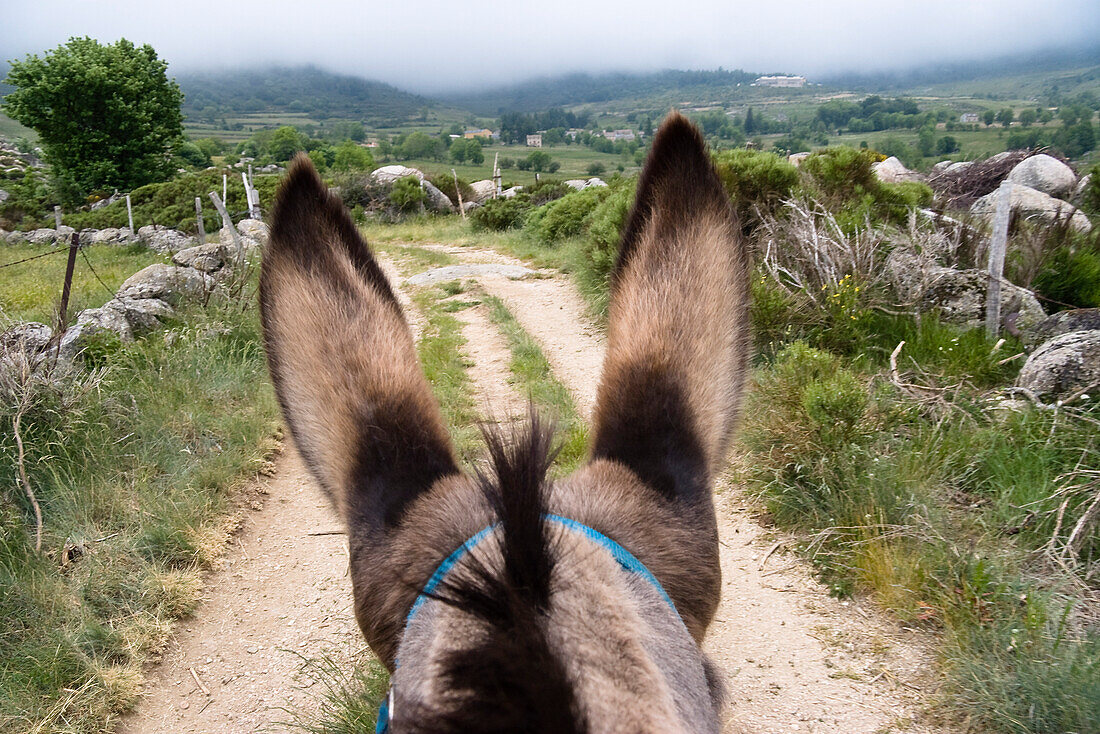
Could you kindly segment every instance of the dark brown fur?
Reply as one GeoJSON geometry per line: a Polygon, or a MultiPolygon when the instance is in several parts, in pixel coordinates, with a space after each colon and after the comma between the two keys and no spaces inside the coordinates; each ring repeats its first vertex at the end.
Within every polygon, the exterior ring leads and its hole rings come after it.
{"type": "MultiPolygon", "coordinates": [[[[434,399],[417,365],[410,334],[388,284],[342,208],[303,157],[297,159],[279,196],[261,282],[261,302],[270,367],[285,417],[303,457],[348,524],[356,615],[367,641],[392,671],[408,613],[420,589],[445,556],[484,527],[502,520],[497,563],[472,564],[440,590],[438,597],[476,621],[472,639],[443,654],[447,691],[467,691],[448,705],[418,712],[408,730],[532,730],[536,718],[558,731],[585,730],[588,722],[614,722],[628,684],[602,704],[587,691],[582,709],[569,683],[578,673],[554,650],[585,649],[584,639],[544,627],[549,616],[563,614],[555,581],[586,567],[566,558],[570,552],[550,541],[542,516],[547,511],[574,519],[614,539],[633,554],[660,580],[696,643],[702,640],[717,604],[720,587],[716,524],[709,489],[736,420],[747,357],[747,257],[727,200],[697,131],[675,112],[663,125],[654,142],[613,275],[609,345],[595,415],[591,461],[572,476],[548,486],[544,476],[549,457],[546,434],[535,425],[512,450],[489,434],[493,474],[475,478],[459,472],[434,399]]],[[[654,712],[651,727],[669,726],[667,697],[654,712]]]]}

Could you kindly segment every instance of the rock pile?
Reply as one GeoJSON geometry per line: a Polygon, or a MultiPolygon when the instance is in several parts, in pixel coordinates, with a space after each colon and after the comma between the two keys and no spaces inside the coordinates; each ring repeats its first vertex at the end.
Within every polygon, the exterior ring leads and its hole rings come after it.
{"type": "MultiPolygon", "coordinates": [[[[154,249],[165,247],[174,250],[168,242],[192,245],[174,252],[171,265],[162,263],[150,265],[129,277],[119,288],[115,296],[101,307],[80,311],[72,325],[62,335],[55,335],[49,326],[32,322],[17,323],[0,335],[0,349],[23,351],[32,361],[47,356],[52,345],[59,344],[59,359],[69,362],[77,358],[99,333],[109,332],[125,343],[161,327],[168,321],[177,317],[177,309],[190,304],[204,302],[219,285],[237,262],[235,248],[223,242],[195,245],[191,239],[174,230],[150,229],[141,240],[154,249]]],[[[244,220],[237,225],[245,255],[255,250],[268,238],[267,225],[257,220],[244,220]]],[[[124,242],[128,240],[128,231],[115,229],[88,235],[90,242],[100,233],[104,242],[124,242]]]]}

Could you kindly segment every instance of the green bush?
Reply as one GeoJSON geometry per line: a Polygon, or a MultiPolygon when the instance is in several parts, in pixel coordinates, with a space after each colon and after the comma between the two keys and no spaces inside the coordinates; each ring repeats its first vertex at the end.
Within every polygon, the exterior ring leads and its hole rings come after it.
{"type": "Polygon", "coordinates": [[[547,245],[553,246],[570,237],[576,236],[583,231],[586,218],[610,193],[610,187],[590,187],[580,191],[576,191],[534,210],[528,218],[524,228],[541,242],[547,245]]]}
{"type": "Polygon", "coordinates": [[[1096,247],[1064,245],[1053,252],[1033,281],[1032,286],[1038,295],[1047,299],[1047,303],[1056,310],[1068,307],[1062,304],[1080,308],[1089,308],[1100,307],[1100,251],[1096,247]]]}
{"type": "Polygon", "coordinates": [[[813,153],[803,161],[802,168],[806,175],[808,193],[825,204],[835,215],[837,221],[846,233],[858,228],[885,222],[901,225],[906,222],[911,208],[928,206],[933,201],[932,189],[921,182],[905,182],[892,184],[880,182],[873,169],[877,156],[873,152],[842,146],[836,146],[813,153]]]}
{"type": "Polygon", "coordinates": [[[530,204],[525,196],[521,194],[511,198],[490,199],[470,213],[471,226],[476,230],[502,231],[521,227],[531,209],[530,204]]]}
{"type": "Polygon", "coordinates": [[[814,152],[802,162],[801,169],[810,179],[814,187],[823,199],[834,201],[846,201],[856,198],[866,192],[873,192],[879,183],[872,167],[876,160],[875,154],[867,150],[856,149],[846,146],[836,146],[814,152]]]}
{"type": "Polygon", "coordinates": [[[608,303],[610,274],[617,259],[621,234],[634,201],[637,179],[612,183],[610,192],[586,218],[587,237],[580,239],[570,254],[570,258],[579,288],[598,317],[606,317],[608,303]]]}
{"type": "Polygon", "coordinates": [[[414,176],[407,176],[394,182],[393,186],[388,196],[389,201],[402,212],[410,212],[419,210],[426,198],[426,194],[421,186],[418,178],[414,176]]]}
{"type": "Polygon", "coordinates": [[[750,226],[758,222],[758,214],[775,214],[783,200],[789,197],[799,181],[798,169],[775,153],[737,149],[718,152],[713,158],[719,176],[733,200],[735,208],[743,225],[750,226]]]}
{"type": "Polygon", "coordinates": [[[459,200],[458,193],[461,191],[463,203],[467,203],[472,201],[474,197],[474,192],[467,181],[461,178],[457,178],[457,189],[454,175],[442,174],[429,177],[429,181],[447,196],[455,206],[458,206],[459,200]]]}

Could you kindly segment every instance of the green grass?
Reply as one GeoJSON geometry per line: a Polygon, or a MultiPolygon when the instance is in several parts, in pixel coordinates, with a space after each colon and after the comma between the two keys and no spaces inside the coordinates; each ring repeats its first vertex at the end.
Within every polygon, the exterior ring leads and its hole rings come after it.
{"type": "Polygon", "coordinates": [[[42,553],[34,549],[34,514],[16,479],[16,447],[11,427],[21,391],[5,382],[0,414],[0,483],[4,487],[0,515],[0,614],[5,620],[0,642],[0,727],[5,731],[102,732],[135,700],[146,661],[165,644],[174,621],[199,603],[203,572],[225,544],[234,485],[257,470],[271,451],[278,420],[276,404],[266,376],[257,315],[234,304],[216,305],[184,315],[187,324],[125,345],[105,342],[99,348],[100,371],[81,371],[58,382],[38,381],[21,422],[27,475],[44,517],[42,553]],[[83,551],[67,562],[67,547],[83,551]]]}
{"type": "Polygon", "coordinates": [[[1100,455],[1094,447],[1092,423],[1024,407],[1019,414],[983,410],[987,397],[979,390],[965,386],[933,398],[919,391],[907,392],[876,376],[870,367],[798,343],[785,347],[770,364],[758,369],[746,412],[747,488],[764,503],[779,525],[798,532],[814,550],[811,559],[836,594],[868,593],[904,621],[939,630],[948,707],[997,732],[1087,731],[1100,717],[1097,676],[1100,671],[1100,637],[1089,625],[1088,602],[1078,592],[1100,549],[1095,533],[1058,566],[1045,551],[1049,542],[1063,543],[1091,499],[1088,472],[1100,471],[1100,455]]]}
{"type": "Polygon", "coordinates": [[[483,302],[488,306],[490,318],[500,329],[507,341],[512,357],[509,367],[514,377],[514,385],[522,394],[526,394],[537,408],[548,413],[557,421],[561,447],[556,463],[560,472],[565,475],[574,470],[585,458],[587,447],[587,430],[582,419],[578,414],[569,391],[554,376],[550,365],[537,343],[523,328],[499,298],[487,294],[482,296],[483,302]]]}
{"type": "MultiPolygon", "coordinates": [[[[57,309],[60,303],[67,261],[67,250],[62,251],[3,269],[0,279],[0,317],[11,320],[38,321],[51,325],[56,322],[57,309]]],[[[108,289],[115,290],[131,275],[149,264],[168,262],[167,258],[139,245],[123,247],[100,245],[85,248],[77,255],[69,304],[70,322],[81,309],[99,307],[114,296],[108,289]],[[97,273],[103,284],[96,277],[97,273]]],[[[0,265],[11,263],[48,252],[47,248],[24,245],[0,247],[0,265]]]]}

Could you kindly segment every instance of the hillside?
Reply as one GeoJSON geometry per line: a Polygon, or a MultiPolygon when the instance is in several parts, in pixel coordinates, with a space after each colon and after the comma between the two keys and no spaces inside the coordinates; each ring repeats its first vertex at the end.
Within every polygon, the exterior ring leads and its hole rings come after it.
{"type": "Polygon", "coordinates": [[[188,118],[250,114],[308,113],[315,117],[352,117],[372,123],[406,120],[435,105],[432,100],[406,92],[388,84],[356,77],[336,74],[311,66],[291,68],[268,68],[229,72],[211,72],[180,75],[176,77],[185,95],[184,112],[188,118]]]}
{"type": "Polygon", "coordinates": [[[448,103],[468,109],[480,115],[497,115],[504,111],[533,112],[553,107],[618,101],[645,101],[646,105],[657,104],[679,104],[686,100],[698,103],[727,100],[735,94],[739,84],[747,86],[760,75],[739,70],[728,71],[719,69],[708,71],[666,70],[648,74],[615,73],[599,75],[577,74],[541,78],[486,90],[440,95],[448,103]]]}

